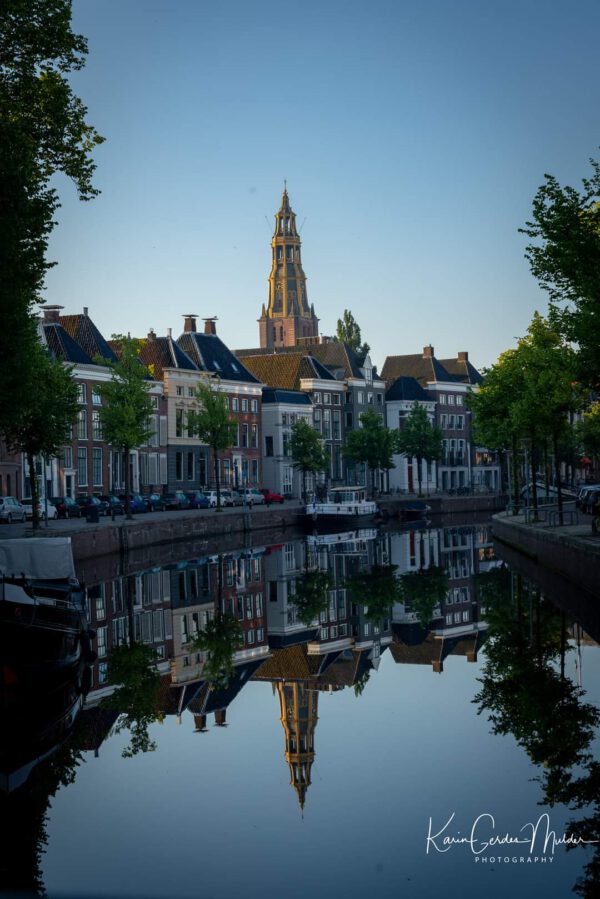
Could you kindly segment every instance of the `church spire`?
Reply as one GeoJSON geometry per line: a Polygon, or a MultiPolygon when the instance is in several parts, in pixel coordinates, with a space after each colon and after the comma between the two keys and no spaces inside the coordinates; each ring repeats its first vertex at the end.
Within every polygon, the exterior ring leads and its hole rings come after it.
{"type": "Polygon", "coordinates": [[[300,342],[304,342],[318,336],[318,320],[308,302],[305,276],[301,260],[301,243],[296,224],[296,216],[291,207],[287,190],[287,182],[285,182],[280,208],[275,215],[275,230],[271,241],[272,253],[272,265],[269,277],[269,297],[266,312],[259,318],[261,347],[293,346],[300,342]]]}

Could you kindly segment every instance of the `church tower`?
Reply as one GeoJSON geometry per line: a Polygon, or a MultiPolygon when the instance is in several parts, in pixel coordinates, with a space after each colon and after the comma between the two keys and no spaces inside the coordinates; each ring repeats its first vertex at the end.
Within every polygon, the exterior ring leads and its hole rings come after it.
{"type": "Polygon", "coordinates": [[[271,242],[272,250],[272,265],[269,280],[269,295],[267,308],[263,305],[259,324],[261,348],[270,348],[294,346],[298,343],[309,342],[318,336],[318,319],[314,312],[314,308],[308,304],[306,280],[301,261],[301,243],[296,227],[296,217],[290,206],[287,188],[284,188],[281,206],[275,217],[275,231],[271,242]]]}
{"type": "Polygon", "coordinates": [[[310,688],[308,681],[288,682],[284,681],[276,684],[280,705],[281,721],[285,734],[285,755],[290,771],[290,782],[296,791],[300,807],[303,811],[307,792],[311,782],[311,768],[315,757],[314,742],[314,734],[318,718],[318,692],[310,688]]]}

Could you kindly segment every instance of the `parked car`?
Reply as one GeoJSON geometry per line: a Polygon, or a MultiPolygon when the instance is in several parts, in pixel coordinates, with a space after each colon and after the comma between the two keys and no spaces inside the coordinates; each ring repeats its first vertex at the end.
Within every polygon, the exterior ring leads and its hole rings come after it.
{"type": "MultiPolygon", "coordinates": [[[[233,503],[232,497],[226,494],[225,490],[221,490],[220,493],[221,506],[231,506],[233,503]]],[[[209,501],[210,507],[217,507],[217,494],[216,490],[212,490],[208,491],[206,495],[209,501]]]]}
{"type": "Polygon", "coordinates": [[[585,493],[582,497],[580,507],[584,513],[591,514],[593,506],[600,491],[600,485],[595,485],[586,489],[585,493]]]}
{"type": "Polygon", "coordinates": [[[81,508],[73,498],[66,496],[60,497],[52,497],[51,502],[56,506],[59,518],[63,519],[70,518],[80,518],[82,514],[81,508]]]}
{"type": "Polygon", "coordinates": [[[4,520],[8,524],[10,524],[14,521],[19,521],[24,522],[26,519],[26,512],[25,508],[15,497],[9,496],[0,497],[0,520],[4,520]]]}
{"type": "MultiPolygon", "coordinates": [[[[143,513],[147,513],[148,509],[143,497],[140,494],[136,493],[130,495],[130,505],[132,514],[143,513]]],[[[119,499],[126,508],[126,495],[123,494],[119,495],[119,499]]]]}
{"type": "Polygon", "coordinates": [[[101,495],[98,497],[102,502],[106,504],[106,515],[113,515],[111,514],[119,515],[124,513],[124,503],[115,495],[101,495]]]}
{"type": "MultiPolygon", "coordinates": [[[[48,519],[58,519],[58,512],[56,506],[48,499],[47,506],[47,515],[48,519]]],[[[21,502],[21,504],[25,509],[27,519],[32,519],[33,515],[33,504],[31,499],[26,499],[21,502]]],[[[38,503],[38,515],[39,519],[44,520],[46,517],[46,503],[42,498],[38,503]]]]}
{"type": "Polygon", "coordinates": [[[204,509],[209,508],[210,504],[206,495],[201,490],[187,491],[185,494],[190,503],[190,508],[195,509],[204,509]]]}
{"type": "Polygon", "coordinates": [[[109,508],[107,503],[105,503],[95,496],[82,494],[75,497],[75,501],[79,506],[84,516],[90,507],[96,507],[98,511],[98,516],[105,516],[110,514],[109,508]]]}
{"type": "Polygon", "coordinates": [[[245,500],[245,502],[250,503],[254,505],[259,504],[265,504],[265,498],[262,492],[257,488],[245,488],[240,491],[242,496],[245,500]]]}
{"type": "Polygon", "coordinates": [[[274,492],[267,488],[261,488],[260,491],[264,496],[264,500],[267,505],[271,503],[278,503],[282,504],[284,502],[284,498],[281,494],[274,492]]]}
{"type": "Polygon", "coordinates": [[[162,498],[164,510],[182,510],[190,508],[190,501],[183,491],[173,491],[164,494],[162,498]]]}
{"type": "Polygon", "coordinates": [[[163,495],[158,493],[151,493],[143,496],[148,512],[160,511],[164,509],[163,495]]]}
{"type": "Polygon", "coordinates": [[[224,503],[224,497],[228,498],[227,499],[227,505],[235,506],[239,506],[243,505],[243,499],[240,493],[236,490],[229,488],[223,488],[221,491],[222,503],[224,503]]]}

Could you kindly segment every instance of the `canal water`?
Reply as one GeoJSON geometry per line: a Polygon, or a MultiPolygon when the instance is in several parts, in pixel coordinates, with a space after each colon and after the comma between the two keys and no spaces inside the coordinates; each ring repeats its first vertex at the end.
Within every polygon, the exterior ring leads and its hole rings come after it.
{"type": "MultiPolygon", "coordinates": [[[[329,536],[286,536],[285,541],[206,554],[181,546],[179,560],[120,573],[94,583],[87,569],[89,614],[98,650],[84,707],[50,753],[39,759],[9,799],[10,857],[2,860],[5,882],[53,897],[151,897],[225,899],[244,896],[305,897],[474,897],[599,895],[600,829],[598,744],[600,663],[594,601],[544,578],[544,586],[504,560],[491,538],[489,525],[449,521],[438,527],[383,532],[368,529],[329,536]]],[[[32,692],[30,715],[43,726],[44,684],[32,692]]]]}

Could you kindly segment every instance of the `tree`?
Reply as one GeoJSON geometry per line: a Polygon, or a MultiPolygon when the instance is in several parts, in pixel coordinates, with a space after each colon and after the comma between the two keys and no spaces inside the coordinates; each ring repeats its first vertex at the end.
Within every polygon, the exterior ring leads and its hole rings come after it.
{"type": "Polygon", "coordinates": [[[426,628],[430,625],[435,607],[442,602],[448,591],[448,575],[444,568],[437,566],[431,566],[427,568],[422,568],[418,571],[405,573],[400,579],[399,591],[400,601],[407,603],[415,614],[422,627],[426,628]]]}
{"type": "Polygon", "coordinates": [[[401,429],[397,436],[397,451],[405,455],[408,459],[415,458],[417,462],[418,478],[418,495],[422,497],[422,464],[424,460],[428,465],[441,457],[442,449],[442,432],[437,426],[433,425],[425,408],[415,401],[412,409],[408,416],[403,420],[401,429]]]}
{"type": "Polygon", "coordinates": [[[354,574],[347,578],[344,585],[352,595],[353,601],[366,607],[365,618],[374,623],[379,623],[389,616],[391,607],[401,599],[399,579],[396,575],[398,565],[384,565],[374,564],[370,570],[354,574]]]}
{"type": "Polygon", "coordinates": [[[0,13],[0,301],[3,319],[0,335],[0,357],[3,363],[3,375],[0,385],[0,433],[5,433],[15,410],[26,406],[31,397],[23,374],[36,342],[35,322],[31,314],[33,304],[39,300],[46,272],[52,264],[46,260],[48,242],[59,203],[57,190],[50,186],[54,175],[60,172],[73,181],[82,200],[87,200],[99,193],[92,185],[94,166],[89,153],[103,140],[85,120],[87,110],[69,85],[69,74],[83,67],[87,50],[86,40],[71,31],[71,0],[4,0],[0,13]]]}
{"type": "Polygon", "coordinates": [[[231,615],[220,612],[216,612],[215,616],[207,622],[206,626],[195,638],[190,645],[191,651],[201,651],[207,653],[207,659],[203,671],[203,675],[212,688],[226,688],[233,672],[233,658],[236,650],[241,646],[243,638],[242,630],[238,620],[231,615]]]}
{"type": "Polygon", "coordinates": [[[219,390],[219,381],[204,379],[195,389],[195,397],[199,403],[201,409],[188,413],[187,419],[188,433],[198,437],[200,441],[208,445],[212,452],[217,496],[217,511],[221,511],[220,495],[219,454],[233,446],[237,431],[237,424],[230,419],[228,401],[226,395],[219,390]]]}
{"type": "Polygon", "coordinates": [[[569,186],[562,187],[549,173],[533,198],[532,217],[520,231],[536,241],[525,249],[532,273],[543,288],[549,293],[551,302],[550,317],[560,328],[565,337],[578,345],[578,373],[580,381],[595,390],[600,386],[600,163],[591,159],[592,177],[582,179],[583,189],[581,193],[569,186]]]}
{"type": "Polygon", "coordinates": [[[120,715],[115,726],[116,734],[127,728],[130,733],[130,744],[121,752],[124,758],[131,757],[141,752],[155,751],[156,743],[150,739],[148,728],[151,724],[163,720],[163,716],[158,706],[158,696],[160,685],[160,676],[156,666],[159,660],[158,652],[146,644],[135,642],[130,634],[130,645],[119,645],[112,648],[108,657],[108,669],[109,683],[117,686],[113,693],[101,702],[104,707],[118,711],[120,715]]]}
{"type": "Polygon", "coordinates": [[[303,419],[299,419],[292,425],[289,448],[294,468],[302,473],[302,489],[304,502],[306,502],[306,475],[310,473],[315,474],[326,470],[329,463],[329,457],[324,447],[320,436],[316,430],[303,419]]]}
{"type": "Polygon", "coordinates": [[[359,364],[362,365],[370,350],[370,346],[366,342],[361,344],[361,330],[350,310],[344,310],[343,319],[338,319],[336,335],[338,340],[347,343],[359,358],[359,364]]]}
{"type": "Polygon", "coordinates": [[[600,457],[600,402],[595,402],[588,411],[583,414],[582,419],[578,424],[576,430],[576,434],[585,453],[590,456],[597,459],[600,457]]]}
{"type": "Polygon", "coordinates": [[[103,403],[99,410],[99,415],[103,438],[110,444],[120,449],[124,456],[125,474],[126,514],[128,519],[132,518],[130,498],[131,490],[130,455],[132,449],[147,442],[153,433],[149,424],[153,409],[149,393],[150,387],[148,372],[139,359],[141,344],[139,340],[119,335],[112,335],[117,347],[118,360],[97,360],[111,369],[111,381],[98,387],[103,403]]]}
{"type": "Polygon", "coordinates": [[[32,525],[35,530],[39,527],[39,494],[35,466],[35,457],[55,456],[69,439],[77,416],[77,389],[69,369],[50,357],[37,340],[30,348],[24,374],[24,378],[29,387],[27,403],[13,410],[10,422],[5,422],[5,440],[10,448],[25,454],[29,469],[29,481],[32,500],[32,525]]]}
{"type": "Polygon", "coordinates": [[[361,427],[348,433],[346,442],[343,448],[343,454],[348,459],[368,465],[371,472],[372,491],[375,492],[375,472],[379,469],[388,470],[396,466],[391,458],[396,448],[397,434],[386,427],[380,415],[370,409],[360,415],[361,427]]]}
{"type": "Polygon", "coordinates": [[[297,618],[307,627],[311,625],[328,606],[329,598],[329,592],[334,585],[329,572],[318,570],[306,571],[296,580],[294,593],[292,599],[297,611],[297,618]]]}

